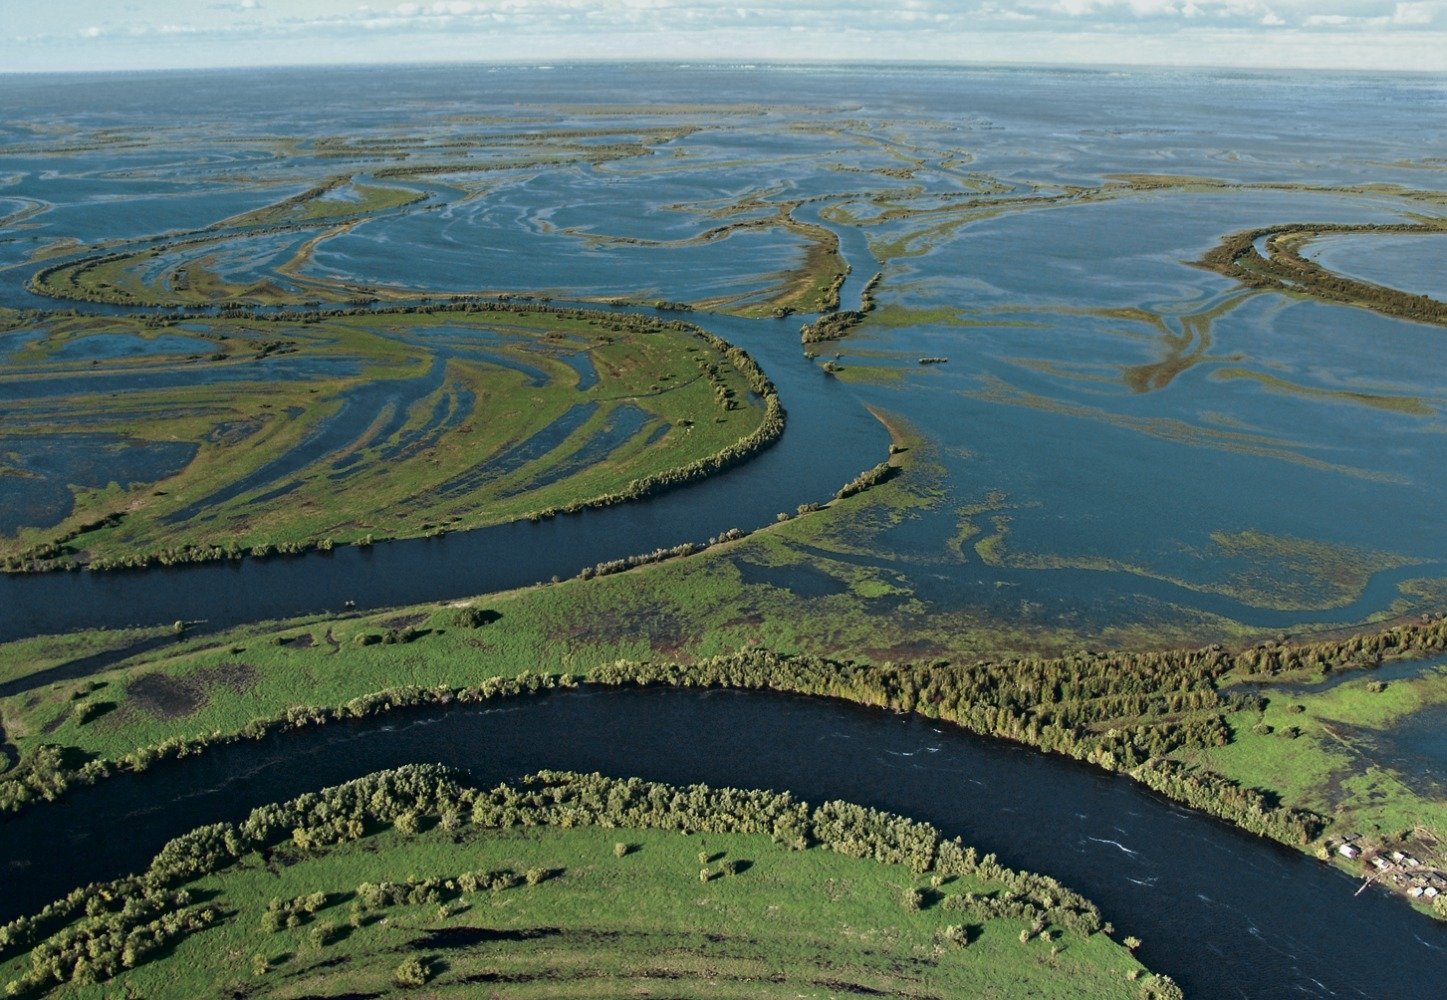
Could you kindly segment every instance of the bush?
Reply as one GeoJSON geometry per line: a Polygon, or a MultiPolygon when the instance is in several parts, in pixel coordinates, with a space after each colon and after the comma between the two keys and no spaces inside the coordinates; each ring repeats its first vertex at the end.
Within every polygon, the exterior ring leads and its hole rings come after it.
{"type": "Polygon", "coordinates": [[[403,988],[416,988],[424,986],[430,980],[432,973],[430,962],[423,958],[415,956],[403,961],[393,972],[393,981],[396,986],[403,988]]]}
{"type": "Polygon", "coordinates": [[[1168,976],[1162,975],[1155,975],[1146,981],[1141,990],[1142,1000],[1184,1000],[1184,994],[1180,987],[1168,976]]]}
{"type": "Polygon", "coordinates": [[[317,949],[321,949],[335,941],[337,937],[337,927],[329,921],[323,921],[316,924],[309,933],[309,939],[312,946],[317,949]]]}
{"type": "Polygon", "coordinates": [[[497,619],[498,613],[470,605],[454,609],[450,617],[452,625],[459,628],[475,629],[484,626],[497,619]]]}
{"type": "Polygon", "coordinates": [[[968,946],[969,940],[968,929],[963,925],[947,925],[941,932],[941,938],[945,941],[960,947],[968,946]]]}

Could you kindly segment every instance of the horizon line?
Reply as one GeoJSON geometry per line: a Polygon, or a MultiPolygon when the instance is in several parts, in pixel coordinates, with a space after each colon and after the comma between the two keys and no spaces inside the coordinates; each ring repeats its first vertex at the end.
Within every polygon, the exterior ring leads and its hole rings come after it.
{"type": "Polygon", "coordinates": [[[838,58],[826,59],[734,56],[701,60],[648,58],[617,58],[580,56],[559,58],[475,59],[344,60],[311,62],[282,62],[228,65],[164,66],[113,68],[0,69],[0,78],[10,77],[131,75],[153,73],[176,74],[219,74],[236,72],[378,68],[414,68],[484,66],[549,70],[561,67],[586,66],[666,66],[674,68],[710,67],[724,69],[748,69],[764,67],[875,67],[965,69],[1021,69],[1117,72],[1128,70],[1204,70],[1283,75],[1321,73],[1431,77],[1447,81],[1447,71],[1420,69],[1165,62],[1057,61],[988,61],[892,58],[888,59],[838,58]]]}

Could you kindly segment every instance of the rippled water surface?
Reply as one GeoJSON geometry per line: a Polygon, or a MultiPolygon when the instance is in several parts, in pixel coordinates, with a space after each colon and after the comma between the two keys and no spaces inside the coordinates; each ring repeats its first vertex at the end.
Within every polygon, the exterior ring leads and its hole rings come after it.
{"type": "Polygon", "coordinates": [[[1424,920],[1379,891],[1355,895],[1355,880],[1296,853],[1156,799],[1125,779],[1014,746],[981,740],[929,721],[805,699],[755,694],[651,691],[581,693],[530,700],[502,709],[466,711],[336,727],[243,744],[80,791],[66,801],[0,825],[0,849],[9,860],[2,918],[85,881],[136,868],[166,840],[200,823],[240,819],[253,806],[406,762],[439,761],[466,768],[485,784],[543,768],[564,768],[671,781],[787,789],[814,802],[838,798],[907,813],[998,856],[1008,866],[1049,872],[1097,902],[1121,932],[1143,937],[1142,961],[1175,977],[1192,997],[1426,997],[1420,982],[1447,969],[1447,929],[1424,920]],[[63,844],[75,863],[65,868],[42,862],[63,844]],[[126,838],[106,835],[123,826],[126,838]]]}
{"type": "MultiPolygon", "coordinates": [[[[0,243],[0,304],[49,304],[25,289],[26,257],[51,241],[152,240],[221,223],[340,174],[357,177],[318,203],[353,204],[366,184],[406,188],[422,200],[345,225],[182,242],[137,269],[147,282],[173,281],[177,268],[207,267],[222,283],[344,283],[422,293],[535,291],[567,299],[621,296],[740,310],[766,301],[806,253],[809,231],[774,224],[780,208],[833,234],[852,273],[841,305],[852,307],[866,277],[882,272],[873,321],[838,346],[844,385],[821,378],[792,381],[784,402],[794,414],[873,404],[924,433],[941,492],[878,538],[870,553],[939,610],[993,608],[1013,622],[1092,633],[1172,619],[1208,632],[1220,618],[1262,628],[1349,622],[1417,603],[1447,586],[1447,437],[1440,432],[1446,403],[1439,328],[1249,288],[1191,264],[1229,231],[1301,220],[1376,224],[1441,213],[1431,152],[1441,146],[1443,87],[1430,77],[962,69],[613,67],[558,69],[464,67],[394,70],[382,81],[360,70],[187,76],[188,114],[167,111],[172,77],[108,80],[103,110],[79,82],[12,77],[0,85],[0,114],[49,123],[52,134],[12,133],[0,149],[0,198],[19,215],[0,243]],[[432,172],[391,177],[398,164],[419,162],[432,172]],[[118,141],[115,133],[145,124],[145,141],[118,141]]],[[[1443,237],[1361,236],[1319,241],[1317,259],[1352,274],[1432,292],[1443,237]]],[[[792,323],[695,312],[689,318],[751,349],[774,371],[798,357],[792,323]]],[[[468,576],[449,586],[423,570],[399,600],[452,596],[511,581],[468,576]]],[[[7,382],[0,367],[0,400],[57,395],[65,384],[39,376],[7,382]]],[[[9,601],[6,634],[50,626],[17,622],[48,588],[20,586],[9,601]]],[[[673,541],[640,530],[618,536],[618,555],[673,541]]],[[[118,622],[76,581],[81,617],[118,622]]],[[[741,527],[766,523],[779,506],[740,508],[741,527]]],[[[139,385],[115,375],[87,386],[125,392],[139,385]]],[[[239,620],[277,610],[227,602],[239,620]]],[[[276,378],[310,372],[284,361],[276,378]]],[[[365,398],[343,422],[365,421],[365,398]]],[[[580,553],[593,526],[577,526],[580,553]]]]}

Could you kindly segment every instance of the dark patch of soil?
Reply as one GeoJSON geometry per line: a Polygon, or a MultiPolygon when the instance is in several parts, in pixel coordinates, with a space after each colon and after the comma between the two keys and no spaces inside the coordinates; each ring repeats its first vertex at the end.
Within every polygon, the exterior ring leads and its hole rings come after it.
{"type": "Polygon", "coordinates": [[[171,719],[186,717],[194,713],[204,703],[205,690],[187,678],[175,678],[161,674],[149,674],[131,681],[127,688],[127,692],[133,702],[160,718],[171,719]]]}
{"type": "Polygon", "coordinates": [[[135,705],[162,719],[184,718],[195,713],[207,702],[210,690],[218,686],[225,686],[238,693],[246,690],[255,682],[255,667],[245,663],[233,662],[219,664],[197,670],[180,677],[157,673],[147,674],[131,681],[127,687],[127,694],[135,705]]]}
{"type": "Polygon", "coordinates": [[[415,949],[437,949],[469,947],[484,943],[525,941],[559,936],[563,933],[560,928],[552,927],[528,928],[513,930],[499,930],[484,928],[458,927],[429,929],[427,935],[413,940],[410,946],[415,949]]]}
{"type": "Polygon", "coordinates": [[[304,633],[299,635],[285,638],[281,640],[279,644],[285,647],[297,649],[307,649],[312,648],[315,644],[313,636],[309,633],[304,633]]]}
{"type": "Polygon", "coordinates": [[[45,735],[50,735],[60,728],[70,717],[72,713],[71,709],[68,705],[65,710],[44,725],[40,732],[45,735]]]}
{"type": "Polygon", "coordinates": [[[885,997],[893,994],[882,991],[859,984],[848,983],[843,981],[830,979],[813,980],[814,985],[833,991],[847,993],[852,995],[885,997]]]}
{"type": "Polygon", "coordinates": [[[398,629],[416,626],[427,619],[428,615],[424,613],[414,613],[410,614],[398,615],[382,620],[376,624],[382,627],[392,629],[398,629]]]}
{"type": "Polygon", "coordinates": [[[657,611],[641,612],[609,613],[605,611],[585,621],[580,621],[568,631],[567,636],[573,640],[604,642],[616,642],[643,639],[655,648],[682,648],[696,638],[693,632],[685,628],[683,622],[677,616],[657,611]]]}
{"type": "Polygon", "coordinates": [[[756,627],[764,624],[765,619],[763,615],[756,613],[742,615],[733,617],[725,623],[726,627],[736,627],[749,626],[756,627]]]}

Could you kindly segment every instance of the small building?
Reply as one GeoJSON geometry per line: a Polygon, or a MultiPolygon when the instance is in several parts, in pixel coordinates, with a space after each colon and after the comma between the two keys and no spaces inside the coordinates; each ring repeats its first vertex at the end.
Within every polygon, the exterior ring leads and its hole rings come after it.
{"type": "Polygon", "coordinates": [[[1398,850],[1395,850],[1390,853],[1391,860],[1395,862],[1401,863],[1405,861],[1406,857],[1404,853],[1398,850]]]}
{"type": "Polygon", "coordinates": [[[1423,891],[1423,896],[1429,899],[1434,898],[1439,895],[1439,890],[1433,886],[1428,886],[1423,891]]]}
{"type": "Polygon", "coordinates": [[[1380,856],[1376,856],[1371,859],[1371,865],[1379,871],[1385,871],[1391,868],[1391,863],[1386,859],[1380,856]]]}
{"type": "Polygon", "coordinates": [[[1419,886],[1415,886],[1408,890],[1408,896],[1415,898],[1419,898],[1423,896],[1425,891],[1423,887],[1419,886]]]}
{"type": "Polygon", "coordinates": [[[1343,843],[1337,850],[1339,854],[1349,859],[1356,859],[1361,853],[1360,849],[1354,845],[1349,843],[1343,843]]]}

